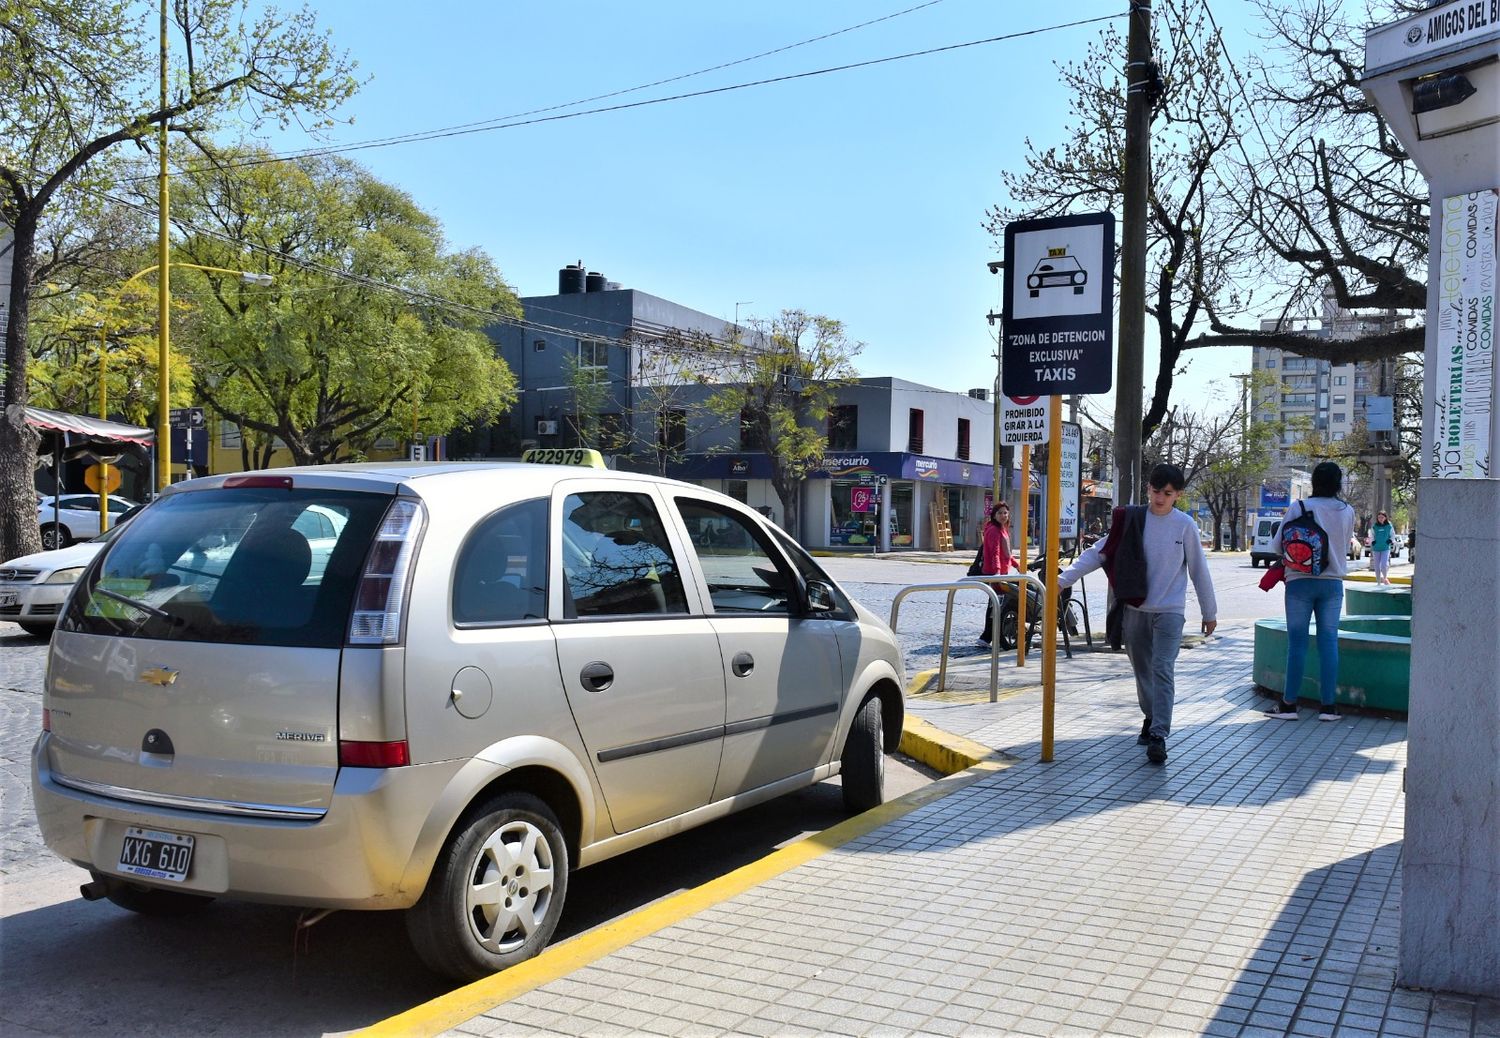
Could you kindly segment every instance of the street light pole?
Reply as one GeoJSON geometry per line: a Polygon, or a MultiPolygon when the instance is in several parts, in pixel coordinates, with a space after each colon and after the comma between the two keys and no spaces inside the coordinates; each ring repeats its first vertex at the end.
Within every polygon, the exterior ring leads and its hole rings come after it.
{"type": "MultiPolygon", "coordinates": [[[[988,323],[992,326],[1000,324],[996,350],[996,373],[992,395],[993,436],[992,441],[992,487],[991,510],[1002,501],[1001,442],[1001,408],[1003,353],[1003,305],[1001,312],[991,311],[986,315],[988,323]]],[[[1001,275],[1005,266],[1004,261],[989,261],[986,266],[992,274],[1001,275]]]]}
{"type": "Polygon", "coordinates": [[[167,109],[168,103],[168,0],[161,0],[159,37],[160,55],[160,103],[162,116],[159,128],[159,220],[158,267],[160,271],[158,290],[158,378],[157,465],[156,491],[161,492],[171,481],[171,451],[169,421],[170,395],[169,347],[170,339],[170,266],[167,109]]]}
{"type": "Polygon", "coordinates": [[[1247,488],[1243,482],[1248,446],[1248,385],[1252,376],[1248,373],[1231,375],[1232,378],[1240,382],[1241,390],[1241,439],[1239,452],[1241,461],[1241,484],[1238,495],[1238,514],[1234,528],[1233,545],[1234,550],[1241,550],[1244,536],[1248,533],[1248,508],[1245,498],[1245,492],[1247,488]]]}

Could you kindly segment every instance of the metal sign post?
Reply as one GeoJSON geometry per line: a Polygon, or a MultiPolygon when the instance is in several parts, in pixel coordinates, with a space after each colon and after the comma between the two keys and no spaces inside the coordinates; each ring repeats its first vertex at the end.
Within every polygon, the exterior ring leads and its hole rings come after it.
{"type": "MultiPolygon", "coordinates": [[[[1050,762],[1053,758],[1053,734],[1055,702],[1058,590],[1055,574],[1042,573],[1042,578],[1047,588],[1043,601],[1042,713],[1041,762],[1050,762]]],[[[1060,554],[1061,468],[1060,460],[1062,441],[1061,396],[1052,396],[1050,409],[1051,427],[1054,431],[1049,452],[1047,483],[1046,546],[1043,556],[1049,567],[1055,568],[1060,554]]]]}
{"type": "MultiPolygon", "coordinates": [[[[1012,222],[1005,227],[1005,287],[1003,295],[1002,390],[1006,396],[1049,396],[1048,466],[1044,560],[1053,573],[1043,573],[1043,705],[1041,761],[1053,760],[1058,598],[1056,568],[1060,558],[1064,454],[1070,444],[1062,426],[1062,396],[1106,392],[1112,388],[1113,326],[1114,216],[1106,212],[1012,222]]],[[[1024,640],[1024,627],[1018,630],[1018,645],[1024,640]]],[[[1078,518],[1076,497],[1073,504],[1073,522],[1078,518]]]]}

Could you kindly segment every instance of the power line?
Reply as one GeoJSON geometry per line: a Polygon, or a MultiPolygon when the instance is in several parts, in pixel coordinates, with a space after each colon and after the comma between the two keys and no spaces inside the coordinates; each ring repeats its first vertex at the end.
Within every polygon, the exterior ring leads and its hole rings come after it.
{"type": "MultiPolygon", "coordinates": [[[[928,0],[914,6],[830,32],[745,57],[654,81],[587,97],[503,116],[423,132],[446,132],[487,127],[491,124],[547,113],[607,99],[677,82],[744,64],[826,40],[933,6],[945,0],[928,0]]],[[[402,134],[360,142],[352,142],[350,146],[368,146],[401,143],[414,135],[402,134]]],[[[280,157],[293,158],[308,154],[321,154],[325,150],[320,148],[308,148],[284,152],[280,157]]]]}
{"type": "MultiPolygon", "coordinates": [[[[500,120],[458,128],[422,131],[386,140],[307,150],[295,154],[296,158],[320,157],[419,142],[515,128],[588,116],[641,108],[672,102],[727,93],[750,88],[800,80],[1000,42],[1010,41],[1050,32],[1093,24],[1125,16],[1121,14],[1110,14],[1018,32],[791,74],[637,101],[522,119],[500,120]]],[[[249,167],[287,161],[284,156],[267,156],[217,164],[213,166],[180,169],[184,173],[249,167]]],[[[145,176],[126,178],[122,182],[151,179],[145,176]]]]}

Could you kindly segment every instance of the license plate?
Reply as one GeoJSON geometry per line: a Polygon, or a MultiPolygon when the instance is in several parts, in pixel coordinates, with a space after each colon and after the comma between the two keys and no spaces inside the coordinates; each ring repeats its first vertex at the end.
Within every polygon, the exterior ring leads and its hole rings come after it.
{"type": "Polygon", "coordinates": [[[127,828],[122,846],[118,871],[153,879],[182,882],[189,872],[194,849],[195,838],[190,835],[131,826],[127,828]]]}
{"type": "Polygon", "coordinates": [[[19,593],[15,591],[6,591],[0,590],[0,608],[11,607],[16,605],[19,600],[19,593]]]}

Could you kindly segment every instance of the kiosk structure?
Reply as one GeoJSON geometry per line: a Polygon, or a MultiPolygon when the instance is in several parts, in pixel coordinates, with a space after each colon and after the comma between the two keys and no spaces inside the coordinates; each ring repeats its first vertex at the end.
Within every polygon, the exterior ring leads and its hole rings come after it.
{"type": "Polygon", "coordinates": [[[1500,192],[1500,0],[1451,0],[1367,33],[1364,90],[1429,182],[1431,197],[1429,272],[1426,320],[1422,479],[1418,483],[1424,558],[1413,580],[1411,684],[1398,982],[1407,986],[1500,997],[1500,637],[1500,482],[1491,471],[1491,454],[1500,426],[1495,390],[1496,216],[1500,192]]]}

